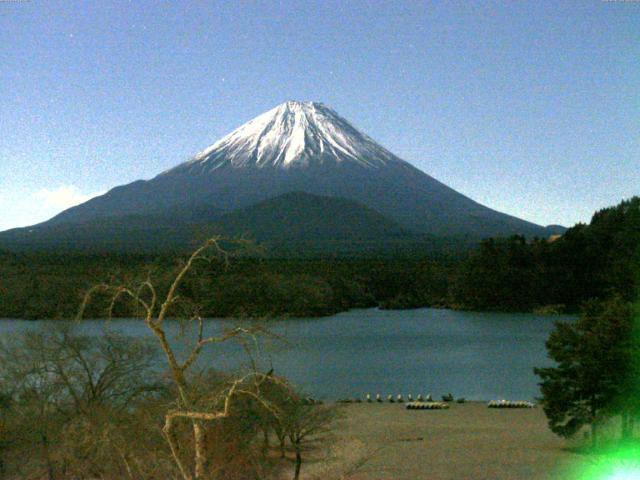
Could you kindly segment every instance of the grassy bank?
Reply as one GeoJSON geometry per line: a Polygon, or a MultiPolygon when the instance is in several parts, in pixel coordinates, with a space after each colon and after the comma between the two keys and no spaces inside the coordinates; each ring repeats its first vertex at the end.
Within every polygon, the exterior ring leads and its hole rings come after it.
{"type": "Polygon", "coordinates": [[[405,409],[402,404],[350,404],[342,407],[343,415],[336,432],[334,461],[331,467],[316,465],[307,469],[310,478],[320,478],[322,469],[352,471],[351,479],[441,480],[480,479],[502,480],[513,479],[572,479],[571,474],[579,466],[594,459],[574,453],[570,444],[556,436],[548,428],[542,408],[526,409],[488,409],[485,403],[469,402],[464,404],[452,404],[449,410],[418,411],[405,409]]]}

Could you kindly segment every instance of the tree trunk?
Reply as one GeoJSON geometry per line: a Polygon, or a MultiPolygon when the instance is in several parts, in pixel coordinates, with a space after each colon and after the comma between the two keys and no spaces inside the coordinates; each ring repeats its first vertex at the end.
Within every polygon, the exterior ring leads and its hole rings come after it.
{"type": "Polygon", "coordinates": [[[285,457],[285,444],[286,438],[283,436],[279,438],[280,442],[280,458],[284,459],[285,457]]]}
{"type": "Polygon", "coordinates": [[[629,421],[630,419],[629,414],[626,410],[621,413],[621,437],[624,441],[628,439],[630,435],[629,428],[629,421]]]}
{"type": "Polygon", "coordinates": [[[269,439],[269,432],[267,428],[263,428],[263,455],[267,455],[270,446],[269,439]]]}
{"type": "Polygon", "coordinates": [[[173,457],[174,461],[179,469],[182,476],[183,480],[192,480],[192,477],[180,458],[180,454],[179,443],[174,430],[173,420],[171,416],[167,415],[165,418],[165,424],[163,429],[173,457]]]}
{"type": "Polygon", "coordinates": [[[295,443],[296,460],[295,467],[294,480],[299,480],[300,472],[302,463],[302,459],[299,442],[295,443]]]}
{"type": "Polygon", "coordinates": [[[55,480],[54,466],[52,464],[49,452],[49,445],[47,436],[45,434],[41,434],[41,440],[42,444],[45,455],[47,468],[47,476],[48,480],[55,480]]]}
{"type": "Polygon", "coordinates": [[[622,436],[623,440],[629,440],[634,437],[635,423],[635,416],[630,411],[625,411],[622,415],[622,436]]]}
{"type": "Polygon", "coordinates": [[[195,480],[202,480],[206,474],[206,464],[205,441],[205,432],[201,421],[193,421],[193,426],[195,445],[195,480]]]}
{"type": "Polygon", "coordinates": [[[597,418],[596,414],[597,412],[595,399],[592,395],[590,404],[591,422],[591,442],[592,448],[597,448],[597,418]]]}

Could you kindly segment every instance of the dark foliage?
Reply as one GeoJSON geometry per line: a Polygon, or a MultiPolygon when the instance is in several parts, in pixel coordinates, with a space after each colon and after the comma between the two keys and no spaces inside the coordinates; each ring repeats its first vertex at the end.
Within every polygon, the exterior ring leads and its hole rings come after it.
{"type": "Polygon", "coordinates": [[[623,436],[630,418],[636,418],[639,412],[638,407],[636,381],[637,371],[635,363],[640,353],[640,348],[635,337],[635,326],[633,310],[630,304],[617,297],[606,301],[592,301],[587,303],[579,320],[574,323],[558,323],[546,343],[549,355],[558,365],[548,368],[536,368],[535,373],[540,376],[544,411],[548,418],[550,429],[561,436],[570,437],[586,425],[592,425],[592,438],[595,444],[597,423],[608,416],[623,415],[623,436]]]}
{"type": "MultiPolygon", "coordinates": [[[[331,314],[351,308],[361,308],[401,301],[414,307],[446,303],[448,283],[454,260],[362,259],[288,259],[236,258],[228,268],[204,262],[198,265],[186,280],[181,290],[181,298],[200,304],[201,315],[213,317],[246,316],[258,317],[285,316],[314,316],[331,314]]],[[[174,259],[168,256],[59,254],[47,253],[5,253],[0,261],[0,318],[71,318],[75,316],[84,292],[96,283],[130,283],[149,274],[157,281],[160,289],[165,289],[177,268],[174,259]]],[[[109,301],[94,301],[85,317],[103,317],[109,301]]],[[[133,316],[132,306],[124,303],[116,305],[115,316],[133,316]]]]}
{"type": "Polygon", "coordinates": [[[594,215],[589,225],[579,224],[568,230],[562,237],[555,239],[536,239],[527,242],[524,237],[516,236],[504,239],[490,239],[483,241],[479,248],[462,266],[452,294],[455,301],[470,309],[489,310],[528,311],[548,305],[562,306],[566,311],[577,312],[582,304],[592,298],[607,298],[617,294],[627,301],[633,300],[637,285],[635,274],[640,267],[640,197],[635,197],[614,207],[603,209],[594,215]]]}
{"type": "MultiPolygon", "coordinates": [[[[326,315],[352,308],[379,306],[394,309],[441,306],[479,310],[519,311],[543,310],[577,312],[582,304],[592,298],[608,298],[615,294],[628,301],[632,299],[637,285],[634,273],[640,266],[640,198],[635,198],[597,212],[589,225],[576,225],[559,238],[528,240],[521,236],[487,239],[467,258],[458,253],[435,255],[431,250],[416,245],[409,257],[399,249],[396,256],[347,256],[287,257],[282,249],[278,258],[271,256],[235,259],[230,268],[202,265],[190,276],[181,295],[202,305],[201,314],[214,317],[243,316],[311,316],[326,315]]],[[[97,282],[126,283],[150,272],[162,288],[176,270],[175,253],[153,254],[104,253],[96,254],[42,252],[0,252],[0,317],[19,318],[52,318],[73,317],[85,291],[97,282]]],[[[103,316],[105,305],[97,302],[87,316],[103,316]]],[[[124,316],[133,314],[128,305],[119,305],[116,314],[124,316]]],[[[299,244],[300,248],[313,251],[313,245],[299,244]]]]}

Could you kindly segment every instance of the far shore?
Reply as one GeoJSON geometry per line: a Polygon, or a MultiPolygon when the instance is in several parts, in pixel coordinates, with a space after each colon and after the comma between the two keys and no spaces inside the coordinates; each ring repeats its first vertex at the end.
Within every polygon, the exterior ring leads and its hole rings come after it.
{"type": "MultiPolygon", "coordinates": [[[[503,314],[526,315],[532,315],[552,317],[557,316],[573,316],[576,312],[567,312],[557,309],[553,306],[543,307],[528,311],[481,310],[474,310],[458,305],[442,305],[430,305],[401,308],[389,308],[380,306],[360,307],[347,308],[343,310],[327,312],[320,314],[309,314],[305,316],[283,315],[278,315],[262,317],[255,317],[251,316],[241,317],[235,316],[217,317],[205,318],[208,320],[219,320],[232,321],[236,320],[257,321],[274,321],[318,319],[325,318],[352,311],[363,310],[397,311],[397,312],[426,309],[459,311],[464,312],[490,313],[503,314]]],[[[0,321],[6,320],[37,321],[73,321],[78,318],[34,318],[0,317],[0,321]]],[[[121,319],[125,320],[133,318],[128,316],[114,316],[113,320],[121,319]]],[[[101,320],[98,318],[87,318],[84,320],[101,320]]],[[[174,320],[181,320],[177,316],[174,320]]]]}

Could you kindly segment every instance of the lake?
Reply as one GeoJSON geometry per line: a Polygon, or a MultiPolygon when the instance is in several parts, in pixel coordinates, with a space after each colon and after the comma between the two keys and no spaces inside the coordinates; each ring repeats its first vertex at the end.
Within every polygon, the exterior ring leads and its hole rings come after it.
{"type": "MultiPolygon", "coordinates": [[[[324,318],[279,320],[267,322],[270,330],[287,339],[286,343],[279,340],[259,340],[252,352],[264,369],[274,368],[276,374],[285,376],[314,397],[331,400],[379,393],[385,397],[389,394],[432,394],[435,398],[447,393],[473,400],[484,400],[504,398],[532,400],[539,395],[537,379],[532,370],[534,366],[547,366],[552,364],[546,355],[544,343],[557,320],[572,321],[572,316],[543,316],[528,314],[466,312],[429,308],[400,311],[385,311],[377,309],[353,310],[324,318]]],[[[229,344],[209,346],[199,364],[223,370],[238,370],[247,364],[247,356],[239,344],[229,344]]],[[[103,320],[85,320],[77,328],[84,333],[98,335],[106,328],[133,336],[151,336],[142,321],[133,319],[118,319],[107,323],[103,320]]],[[[0,335],[4,338],[14,336],[27,330],[53,326],[53,321],[27,321],[4,319],[0,321],[0,335]]],[[[182,352],[186,351],[185,339],[195,332],[177,321],[167,321],[169,335],[182,352]]],[[[213,334],[238,323],[234,321],[207,319],[206,333],[213,334]]]]}

